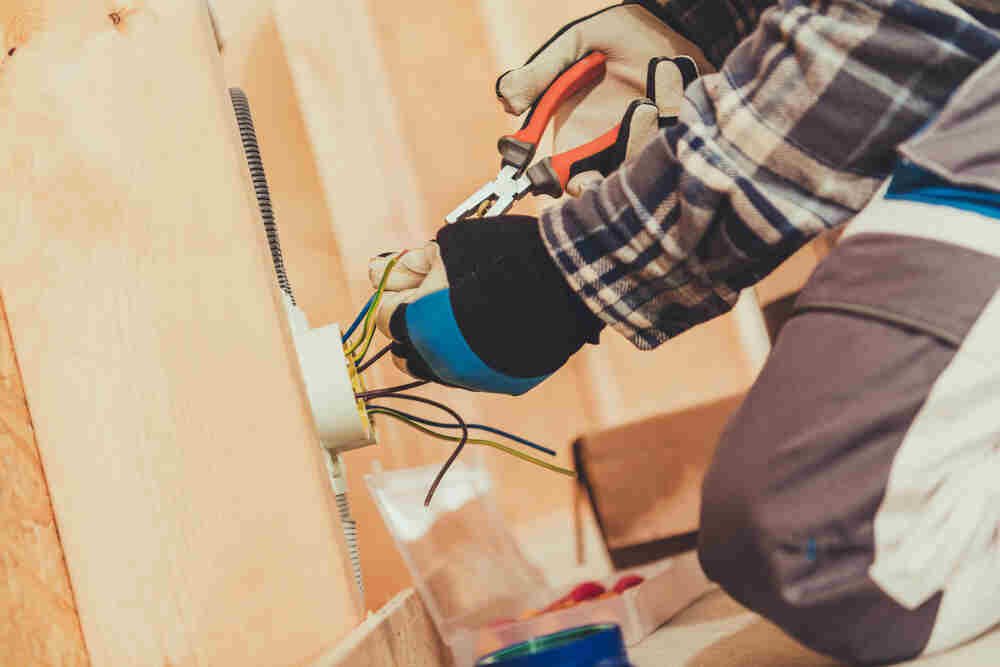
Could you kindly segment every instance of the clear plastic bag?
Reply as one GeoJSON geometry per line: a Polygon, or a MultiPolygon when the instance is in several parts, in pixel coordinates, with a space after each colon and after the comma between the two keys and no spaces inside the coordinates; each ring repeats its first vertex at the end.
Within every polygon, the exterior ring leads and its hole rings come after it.
{"type": "Polygon", "coordinates": [[[488,624],[498,618],[515,617],[532,608],[544,604],[550,594],[542,572],[527,560],[506,528],[490,494],[491,482],[485,469],[456,463],[437,490],[430,507],[423,507],[423,498],[439,466],[434,466],[386,471],[367,475],[365,479],[414,579],[417,588],[445,641],[459,631],[488,624]]]}
{"type": "MultiPolygon", "coordinates": [[[[543,572],[525,557],[493,501],[489,474],[483,467],[462,463],[455,465],[444,478],[429,508],[423,506],[424,495],[439,467],[433,466],[377,472],[364,477],[384,520],[392,534],[435,625],[454,656],[456,667],[470,667],[477,657],[506,646],[560,630],[595,623],[619,624],[628,645],[632,645],[707,589],[708,585],[693,556],[639,569],[648,581],[619,595],[528,618],[525,613],[542,608],[565,593],[551,588],[543,572]]],[[[610,588],[614,580],[604,582],[610,588]]]]}

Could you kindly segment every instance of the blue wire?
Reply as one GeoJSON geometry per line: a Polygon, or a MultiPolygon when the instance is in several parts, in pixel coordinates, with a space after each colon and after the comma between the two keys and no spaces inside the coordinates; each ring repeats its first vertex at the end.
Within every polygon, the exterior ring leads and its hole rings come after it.
{"type": "Polygon", "coordinates": [[[368,300],[347,330],[343,335],[342,339],[345,344],[356,330],[371,307],[375,297],[374,293],[368,300]]]}
{"type": "MultiPolygon", "coordinates": [[[[490,426],[480,424],[468,423],[466,428],[489,432],[504,437],[532,448],[555,457],[557,453],[553,450],[530,441],[524,438],[490,426]]],[[[388,409],[397,412],[414,421],[425,425],[440,428],[462,428],[457,424],[438,422],[434,421],[393,408],[389,408],[372,404],[369,407],[377,407],[383,409],[388,409]]]]}

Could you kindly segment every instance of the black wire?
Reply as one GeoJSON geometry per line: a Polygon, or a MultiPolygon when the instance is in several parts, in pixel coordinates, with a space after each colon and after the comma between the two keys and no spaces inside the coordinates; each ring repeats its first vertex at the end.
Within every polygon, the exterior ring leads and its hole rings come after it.
{"type": "MultiPolygon", "coordinates": [[[[495,427],[476,423],[467,423],[468,430],[478,430],[498,435],[532,448],[552,456],[556,456],[556,451],[533,442],[522,437],[495,427]]],[[[437,428],[447,428],[449,429],[460,428],[459,424],[453,424],[435,421],[421,417],[417,415],[393,408],[393,410],[420,424],[437,428]]],[[[372,403],[370,407],[382,407],[372,403]]]]}
{"type": "Polygon", "coordinates": [[[375,355],[367,360],[361,365],[357,367],[356,372],[359,373],[363,372],[390,351],[394,343],[390,342],[376,353],[375,355]]]}
{"type": "Polygon", "coordinates": [[[363,400],[368,400],[372,398],[380,398],[425,385],[430,383],[426,379],[399,385],[365,392],[357,393],[356,398],[363,400]]]}
{"type": "Polygon", "coordinates": [[[468,441],[468,427],[464,419],[453,409],[437,401],[423,397],[397,393],[391,393],[380,396],[386,398],[408,400],[433,406],[449,414],[456,420],[462,431],[459,443],[445,462],[435,477],[424,500],[424,507],[429,505],[434,494],[445,474],[450,468],[468,441]]]}

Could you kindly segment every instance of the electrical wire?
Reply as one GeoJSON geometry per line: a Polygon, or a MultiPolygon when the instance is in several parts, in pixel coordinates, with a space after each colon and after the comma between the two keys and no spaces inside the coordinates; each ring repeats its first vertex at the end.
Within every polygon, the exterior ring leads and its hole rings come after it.
{"type": "MultiPolygon", "coordinates": [[[[495,434],[506,438],[552,456],[558,455],[555,451],[519,436],[497,428],[481,424],[467,422],[467,427],[471,430],[479,430],[495,434]]],[[[457,424],[453,424],[433,421],[401,410],[395,410],[410,419],[423,425],[438,428],[459,428],[457,424]]]]}
{"type": "MultiPolygon", "coordinates": [[[[429,384],[428,380],[419,380],[413,382],[386,388],[358,393],[355,394],[356,398],[363,400],[368,400],[374,398],[378,398],[395,395],[397,393],[429,384]]],[[[450,411],[451,409],[445,406],[435,405],[450,411]]]]}
{"type": "Polygon", "coordinates": [[[418,402],[435,407],[447,413],[456,420],[462,430],[461,436],[458,440],[458,444],[446,460],[432,482],[424,501],[424,506],[428,506],[435,492],[446,473],[450,468],[468,441],[468,429],[464,420],[455,410],[444,404],[427,398],[408,394],[390,393],[383,397],[418,402]]]}
{"type": "MultiPolygon", "coordinates": [[[[459,441],[460,438],[437,432],[420,424],[421,419],[411,414],[380,405],[374,404],[366,404],[366,409],[370,415],[383,414],[403,422],[415,429],[427,435],[443,440],[454,442],[459,441]]],[[[481,445],[491,447],[515,457],[538,466],[568,476],[577,477],[573,471],[547,462],[543,460],[492,440],[476,438],[469,438],[465,441],[469,444],[481,445]]]]}
{"type": "Polygon", "coordinates": [[[403,250],[388,262],[380,280],[371,304],[368,308],[363,323],[361,337],[354,343],[348,351],[348,355],[357,363],[362,361],[368,350],[376,329],[372,324],[373,316],[377,310],[383,296],[388,278],[391,272],[400,259],[407,254],[408,250],[403,250]],[[360,354],[357,352],[361,348],[360,354]]]}
{"type": "Polygon", "coordinates": [[[367,360],[356,369],[356,373],[362,373],[390,351],[394,343],[390,342],[382,348],[371,358],[367,360]]]}
{"type": "Polygon", "coordinates": [[[354,320],[343,335],[341,340],[346,344],[356,330],[371,307],[373,303],[375,296],[373,293],[372,295],[359,312],[354,320]]]}

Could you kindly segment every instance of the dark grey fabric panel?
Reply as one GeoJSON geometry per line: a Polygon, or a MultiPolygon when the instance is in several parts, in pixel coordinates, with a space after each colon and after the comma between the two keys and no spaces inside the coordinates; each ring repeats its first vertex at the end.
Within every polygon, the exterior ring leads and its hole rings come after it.
{"type": "Polygon", "coordinates": [[[953,183],[1000,191],[1000,53],[984,64],[960,86],[939,116],[924,131],[900,146],[900,152],[912,162],[953,183]]]}
{"type": "MultiPolygon", "coordinates": [[[[707,574],[740,602],[767,617],[806,645],[852,664],[880,664],[918,656],[930,636],[940,601],[940,593],[915,610],[907,610],[885,595],[866,574],[874,558],[874,518],[883,497],[893,458],[935,380],[954,356],[956,346],[921,330],[882,321],[876,316],[807,309],[787,322],[760,376],[724,433],[704,484],[698,553],[707,574]]],[[[961,340],[986,302],[985,284],[1000,285],[1000,260],[937,242],[884,235],[861,235],[848,239],[827,258],[804,291],[799,303],[835,302],[864,305],[870,311],[904,312],[952,331],[961,340]]]]}
{"type": "MultiPolygon", "coordinates": [[[[894,315],[925,327],[926,332],[943,331],[952,339],[962,340],[997,288],[997,257],[932,240],[886,234],[860,234],[847,238],[816,270],[796,304],[798,308],[824,304],[844,303],[884,311],[889,320],[894,315]]],[[[939,207],[944,221],[952,209],[939,207]]]]}

